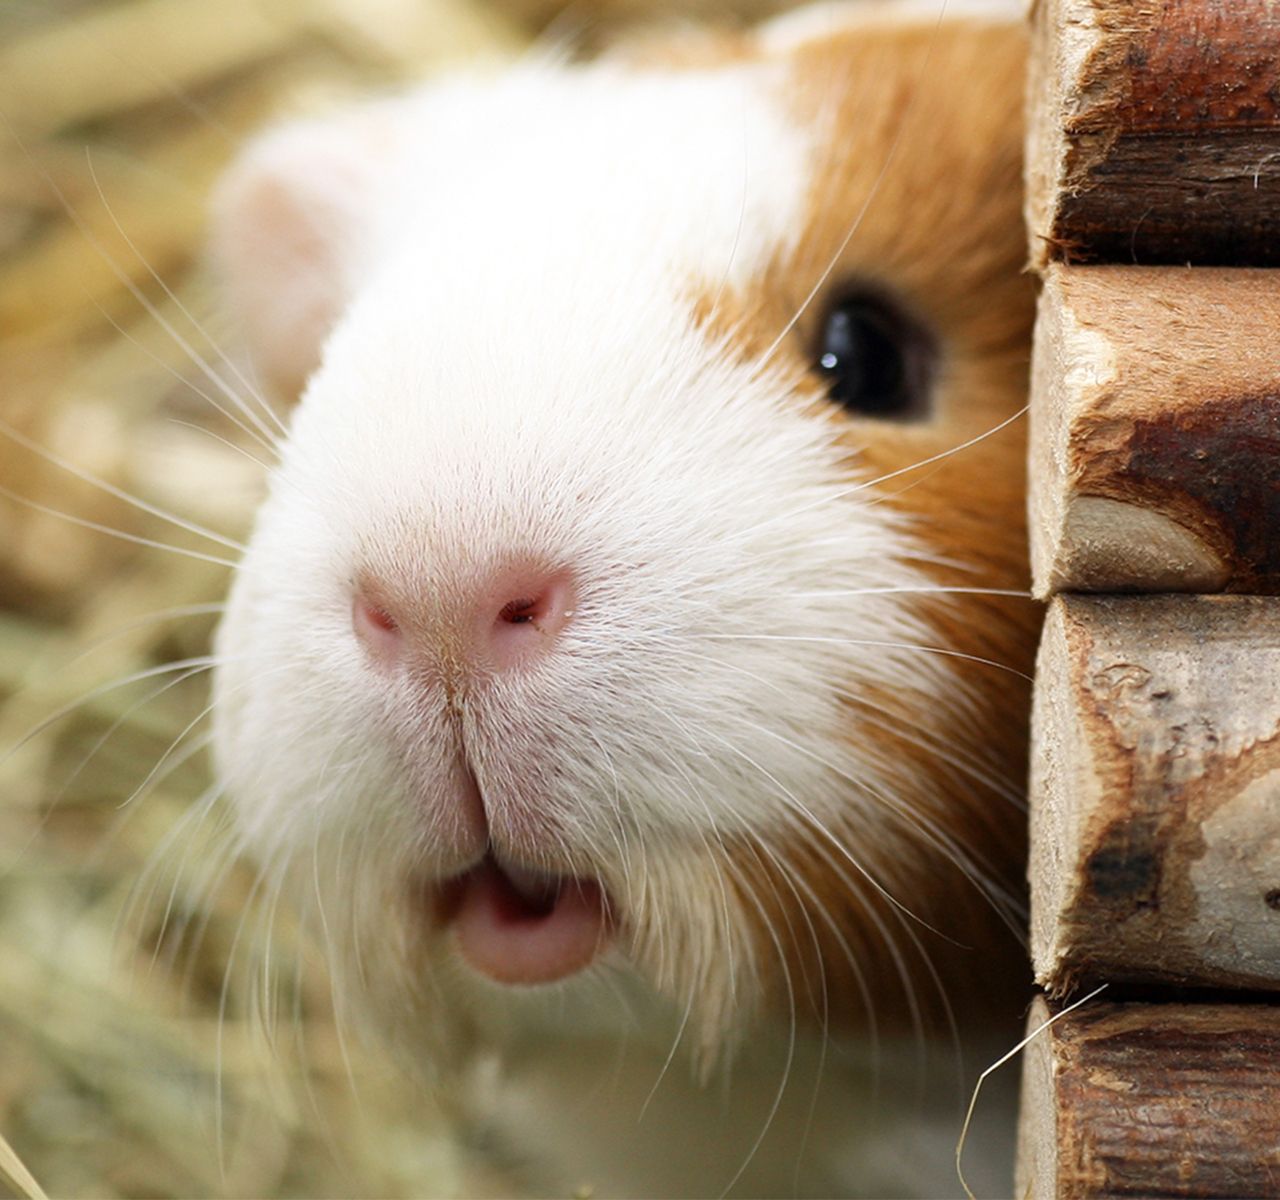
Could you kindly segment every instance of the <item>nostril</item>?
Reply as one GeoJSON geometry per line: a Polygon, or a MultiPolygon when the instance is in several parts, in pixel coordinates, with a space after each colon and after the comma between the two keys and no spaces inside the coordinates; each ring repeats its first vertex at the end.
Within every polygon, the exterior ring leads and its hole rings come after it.
{"type": "Polygon", "coordinates": [[[518,600],[514,600],[505,605],[499,615],[499,620],[511,624],[521,624],[535,622],[539,606],[537,600],[528,598],[523,598],[518,600]]]}
{"type": "MultiPolygon", "coordinates": [[[[525,597],[510,601],[502,608],[498,618],[499,622],[513,625],[528,624],[537,624],[554,617],[552,609],[555,601],[553,596],[525,597]]],[[[565,612],[564,617],[572,614],[565,612]]]]}
{"type": "Polygon", "coordinates": [[[401,640],[400,626],[394,616],[385,606],[362,595],[356,595],[353,604],[353,626],[357,635],[370,649],[383,655],[395,652],[401,640]]]}
{"type": "Polygon", "coordinates": [[[386,632],[396,632],[399,627],[395,620],[385,609],[367,602],[362,602],[362,615],[364,619],[374,626],[386,632]]]}
{"type": "Polygon", "coordinates": [[[490,626],[488,651],[496,666],[506,666],[525,661],[549,648],[574,615],[574,594],[568,573],[554,572],[529,578],[508,579],[495,598],[498,602],[489,612],[496,613],[490,626]],[[501,600],[503,591],[509,599],[501,600]]]}

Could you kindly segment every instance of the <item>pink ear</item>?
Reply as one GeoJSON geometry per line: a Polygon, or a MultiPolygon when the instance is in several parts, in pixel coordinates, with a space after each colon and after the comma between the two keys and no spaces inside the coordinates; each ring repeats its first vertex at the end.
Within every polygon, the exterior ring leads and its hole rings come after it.
{"type": "Polygon", "coordinates": [[[262,135],[235,163],[214,194],[212,221],[213,260],[223,279],[227,302],[243,331],[262,380],[283,396],[295,397],[318,362],[321,346],[352,292],[376,217],[377,193],[395,155],[395,106],[386,102],[327,118],[292,123],[262,135]]]}

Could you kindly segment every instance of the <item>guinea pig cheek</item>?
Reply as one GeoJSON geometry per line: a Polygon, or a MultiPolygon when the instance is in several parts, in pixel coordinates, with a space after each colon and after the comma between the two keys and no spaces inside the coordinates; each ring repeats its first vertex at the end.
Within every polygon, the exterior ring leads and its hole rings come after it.
{"type": "Polygon", "coordinates": [[[458,951],[469,967],[494,982],[512,986],[546,984],[568,978],[590,965],[609,943],[612,930],[607,895],[596,881],[573,878],[550,878],[503,868],[490,856],[476,867],[448,883],[438,895],[437,913],[452,929],[458,951]]]}

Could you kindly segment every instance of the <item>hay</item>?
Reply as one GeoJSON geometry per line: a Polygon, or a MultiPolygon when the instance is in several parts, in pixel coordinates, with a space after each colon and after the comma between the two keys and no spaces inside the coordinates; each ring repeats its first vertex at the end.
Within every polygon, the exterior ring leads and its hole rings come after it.
{"type": "MultiPolygon", "coordinates": [[[[0,418],[19,438],[0,437],[0,1054],[1,1190],[69,1196],[452,1195],[461,1189],[456,1150],[440,1115],[367,1046],[345,1058],[318,955],[278,920],[274,952],[299,963],[277,1045],[268,1046],[260,1019],[223,980],[247,969],[254,954],[239,931],[253,872],[233,863],[212,890],[189,867],[214,855],[216,818],[192,820],[210,780],[201,717],[207,702],[204,672],[154,673],[167,663],[203,656],[228,577],[225,565],[143,545],[150,540],[221,558],[227,550],[130,504],[115,488],[235,539],[244,535],[262,484],[254,445],[202,395],[214,392],[182,340],[216,361],[225,331],[198,263],[206,191],[246,133],[269,118],[482,54],[518,52],[561,8],[549,0],[135,0],[113,3],[31,1],[0,9],[0,418]],[[32,442],[103,483],[97,487],[30,449],[32,442]]],[[[591,29],[611,28],[616,10],[576,3],[572,22],[591,29]]],[[[623,22],[643,9],[621,2],[623,22]]]]}
{"type": "MultiPolygon", "coordinates": [[[[207,702],[203,675],[159,675],[117,688],[104,684],[205,653],[226,568],[120,540],[11,499],[0,500],[0,909],[0,1131],[0,1191],[78,1196],[457,1194],[460,1188],[452,1143],[438,1115],[369,1049],[355,1051],[349,1078],[317,956],[277,923],[274,949],[302,960],[288,1039],[269,1049],[259,1019],[237,999],[218,1020],[225,973],[247,971],[252,950],[235,944],[252,873],[238,866],[207,896],[189,865],[212,852],[214,832],[189,821],[184,837],[172,837],[209,783],[196,721],[207,702]],[[65,709],[38,737],[26,734],[65,709]]],[[[197,262],[206,190],[244,135],[272,115],[482,52],[518,49],[528,35],[493,12],[458,0],[296,3],[237,0],[139,0],[135,3],[8,6],[0,38],[0,417],[20,434],[108,484],[237,538],[246,530],[262,472],[232,447],[246,440],[196,393],[212,388],[165,325],[208,355],[223,333],[197,262]]],[[[0,490],[122,533],[222,555],[226,549],[177,529],[63,470],[18,442],[0,437],[0,490]]]]}

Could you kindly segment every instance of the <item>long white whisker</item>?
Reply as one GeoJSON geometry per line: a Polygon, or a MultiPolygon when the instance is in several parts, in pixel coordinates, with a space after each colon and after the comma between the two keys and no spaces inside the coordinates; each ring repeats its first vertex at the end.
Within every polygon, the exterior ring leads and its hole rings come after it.
{"type": "MultiPolygon", "coordinates": [[[[749,887],[740,889],[756,909],[778,956],[781,974],[787,994],[789,1015],[787,1048],[781,1078],[768,1112],[760,1130],[736,1172],[720,1194],[722,1198],[732,1190],[760,1149],[781,1105],[790,1076],[797,1048],[798,1022],[796,998],[785,951],[776,929],[754,891],[749,887]]],[[[727,866],[733,871],[732,863],[727,866]]]]}
{"type": "Polygon", "coordinates": [[[920,728],[910,731],[880,719],[866,702],[866,698],[836,686],[836,693],[859,705],[858,720],[871,725],[922,749],[991,791],[1021,811],[1026,809],[1025,796],[1010,783],[994,775],[981,763],[958,751],[943,747],[927,729],[920,728]]]}
{"type": "Polygon", "coordinates": [[[0,433],[24,448],[38,455],[63,470],[137,509],[199,536],[215,542],[231,550],[243,553],[246,547],[242,543],[208,529],[200,524],[180,517],[144,500],[77,466],[68,460],[24,435],[4,420],[0,418],[0,433]]]}
{"type": "Polygon", "coordinates": [[[66,666],[72,666],[110,642],[140,628],[170,620],[181,620],[189,617],[217,615],[223,612],[227,606],[223,601],[176,606],[142,615],[94,638],[66,662],[66,666]]]}
{"type": "Polygon", "coordinates": [[[235,560],[227,559],[133,534],[84,518],[79,517],[25,497],[0,484],[0,495],[17,503],[49,516],[53,516],[73,524],[131,543],[162,550],[236,570],[239,564],[235,560]]]}
{"type": "MultiPolygon", "coordinates": [[[[117,217],[107,198],[99,180],[93,163],[91,147],[85,146],[85,153],[87,169],[101,203],[116,230],[150,275],[198,333],[213,344],[206,331],[177,297],[142,254],[117,217]]],[[[274,435],[256,412],[241,399],[204,358],[187,345],[170,326],[164,325],[166,329],[192,357],[205,373],[263,434],[270,441],[274,440],[274,435]]],[[[287,436],[287,430],[274,411],[230,359],[223,355],[223,359],[237,380],[248,389],[251,396],[276,426],[279,433],[287,436]]]]}
{"type": "Polygon", "coordinates": [[[1031,600],[1035,599],[1028,590],[981,587],[939,586],[892,586],[834,590],[821,590],[781,594],[780,599],[817,599],[882,595],[986,595],[1031,600]]]}
{"type": "MultiPolygon", "coordinates": [[[[74,782],[112,736],[138,711],[168,691],[207,669],[206,667],[195,667],[168,680],[141,699],[131,705],[113,721],[84,756],[78,766],[62,783],[50,806],[52,808],[58,805],[74,782]]],[[[163,758],[156,765],[157,769],[163,762],[163,758]]]]}
{"type": "MultiPolygon", "coordinates": [[[[976,891],[990,904],[1015,933],[1019,932],[1015,918],[996,902],[1002,900],[1017,912],[1018,906],[1012,894],[985,874],[978,871],[970,853],[945,834],[922,823],[923,814],[882,791],[866,780],[855,776],[791,739],[761,726],[755,726],[762,735],[772,737],[815,762],[878,801],[949,859],[974,886],[976,891]]],[[[952,944],[961,945],[953,939],[947,938],[952,944]]]]}
{"type": "Polygon", "coordinates": [[[955,658],[1004,671],[1029,683],[1033,682],[1032,677],[1013,667],[993,660],[944,647],[930,646],[911,643],[801,635],[735,634],[704,633],[699,636],[709,640],[750,641],[772,641],[860,646],[920,652],[955,658]]]}
{"type": "Polygon", "coordinates": [[[224,1088],[225,1032],[230,993],[230,987],[237,953],[248,923],[266,879],[265,873],[259,873],[250,890],[230,945],[219,998],[215,1038],[215,1127],[218,1150],[219,1167],[225,1184],[226,1176],[227,1156],[225,1138],[224,1088]]]}
{"type": "Polygon", "coordinates": [[[642,1105],[636,1123],[642,1122],[651,1104],[674,1061],[690,1020],[696,999],[695,985],[691,985],[689,997],[671,1045],[657,1076],[642,1105]]]}
{"type": "Polygon", "coordinates": [[[774,785],[792,809],[806,819],[811,827],[822,835],[835,849],[877,892],[897,910],[941,938],[950,941],[945,934],[920,918],[889,892],[852,854],[849,850],[812,812],[795,794],[778,780],[775,775],[740,748],[721,738],[717,737],[728,748],[757,770],[774,785]]]}
{"type": "Polygon", "coordinates": [[[210,438],[235,452],[262,469],[265,474],[280,478],[286,478],[275,472],[275,467],[270,463],[258,458],[244,447],[237,444],[230,439],[194,422],[182,420],[177,418],[169,418],[170,423],[176,426],[192,430],[203,436],[210,438]]]}
{"type": "Polygon", "coordinates": [[[1010,416],[972,438],[925,458],[870,479],[861,480],[852,485],[823,491],[818,497],[808,503],[757,523],[735,536],[737,541],[754,535],[776,523],[789,521],[802,514],[878,486],[900,476],[930,465],[962,452],[997,434],[1028,413],[1030,406],[1024,406],[1010,416]]]}
{"type": "Polygon", "coordinates": [[[204,670],[232,660],[223,656],[211,656],[205,655],[171,662],[138,671],[122,678],[94,687],[76,699],[62,706],[41,720],[0,756],[1,765],[34,738],[84,705],[114,690],[163,674],[195,667],[204,670]]]}
{"type": "Polygon", "coordinates": [[[902,475],[936,463],[977,445],[1000,432],[1027,414],[1030,407],[1025,405],[1004,420],[966,441],[906,466],[893,470],[873,479],[864,481],[850,491],[857,491],[878,486],[902,475]]]}
{"type": "MultiPolygon", "coordinates": [[[[896,157],[907,128],[919,102],[921,91],[913,90],[900,115],[895,133],[881,166],[863,202],[846,233],[818,279],[807,294],[797,310],[765,352],[760,363],[761,368],[765,367],[823,288],[850,244],[881,188],[896,157]]],[[[920,78],[925,78],[929,68],[945,8],[943,0],[933,37],[928,46],[920,71],[920,78]]]]}
{"type": "MultiPolygon", "coordinates": [[[[34,156],[7,116],[0,111],[0,118],[11,136],[62,206],[68,218],[126,290],[205,374],[262,432],[256,433],[244,426],[245,432],[259,440],[264,447],[274,453],[274,438],[271,432],[165,317],[111,255],[55,181],[36,161],[34,156]]],[[[114,223],[116,217],[103,197],[104,207],[114,223]]],[[[154,275],[149,263],[139,253],[139,258],[154,275]]],[[[115,321],[108,317],[112,325],[119,329],[115,321]]],[[[91,160],[89,166],[91,176],[93,171],[91,160]]],[[[122,229],[120,234],[129,242],[122,229]]]]}
{"type": "Polygon", "coordinates": [[[153,971],[160,959],[160,952],[168,935],[179,888],[192,851],[195,834],[214,811],[221,792],[221,784],[215,783],[207,788],[181,818],[177,820],[152,851],[148,862],[131,890],[121,915],[120,925],[128,925],[135,911],[145,911],[150,907],[159,883],[158,875],[161,864],[172,867],[172,876],[167,899],[155,932],[148,971],[153,971]],[[170,862],[170,851],[184,836],[188,843],[176,865],[170,862]],[[156,879],[147,890],[144,886],[149,879],[156,879]]]}
{"type": "MultiPolygon", "coordinates": [[[[273,456],[277,453],[275,443],[243,420],[190,378],[182,373],[153,350],[144,344],[127,329],[100,303],[95,301],[94,306],[122,339],[130,344],[182,386],[196,395],[249,438],[273,456]]],[[[161,318],[144,305],[144,311],[164,329],[161,318]]],[[[185,352],[187,348],[180,342],[174,342],[185,352]]],[[[266,468],[266,464],[255,458],[254,461],[266,468]]]]}

